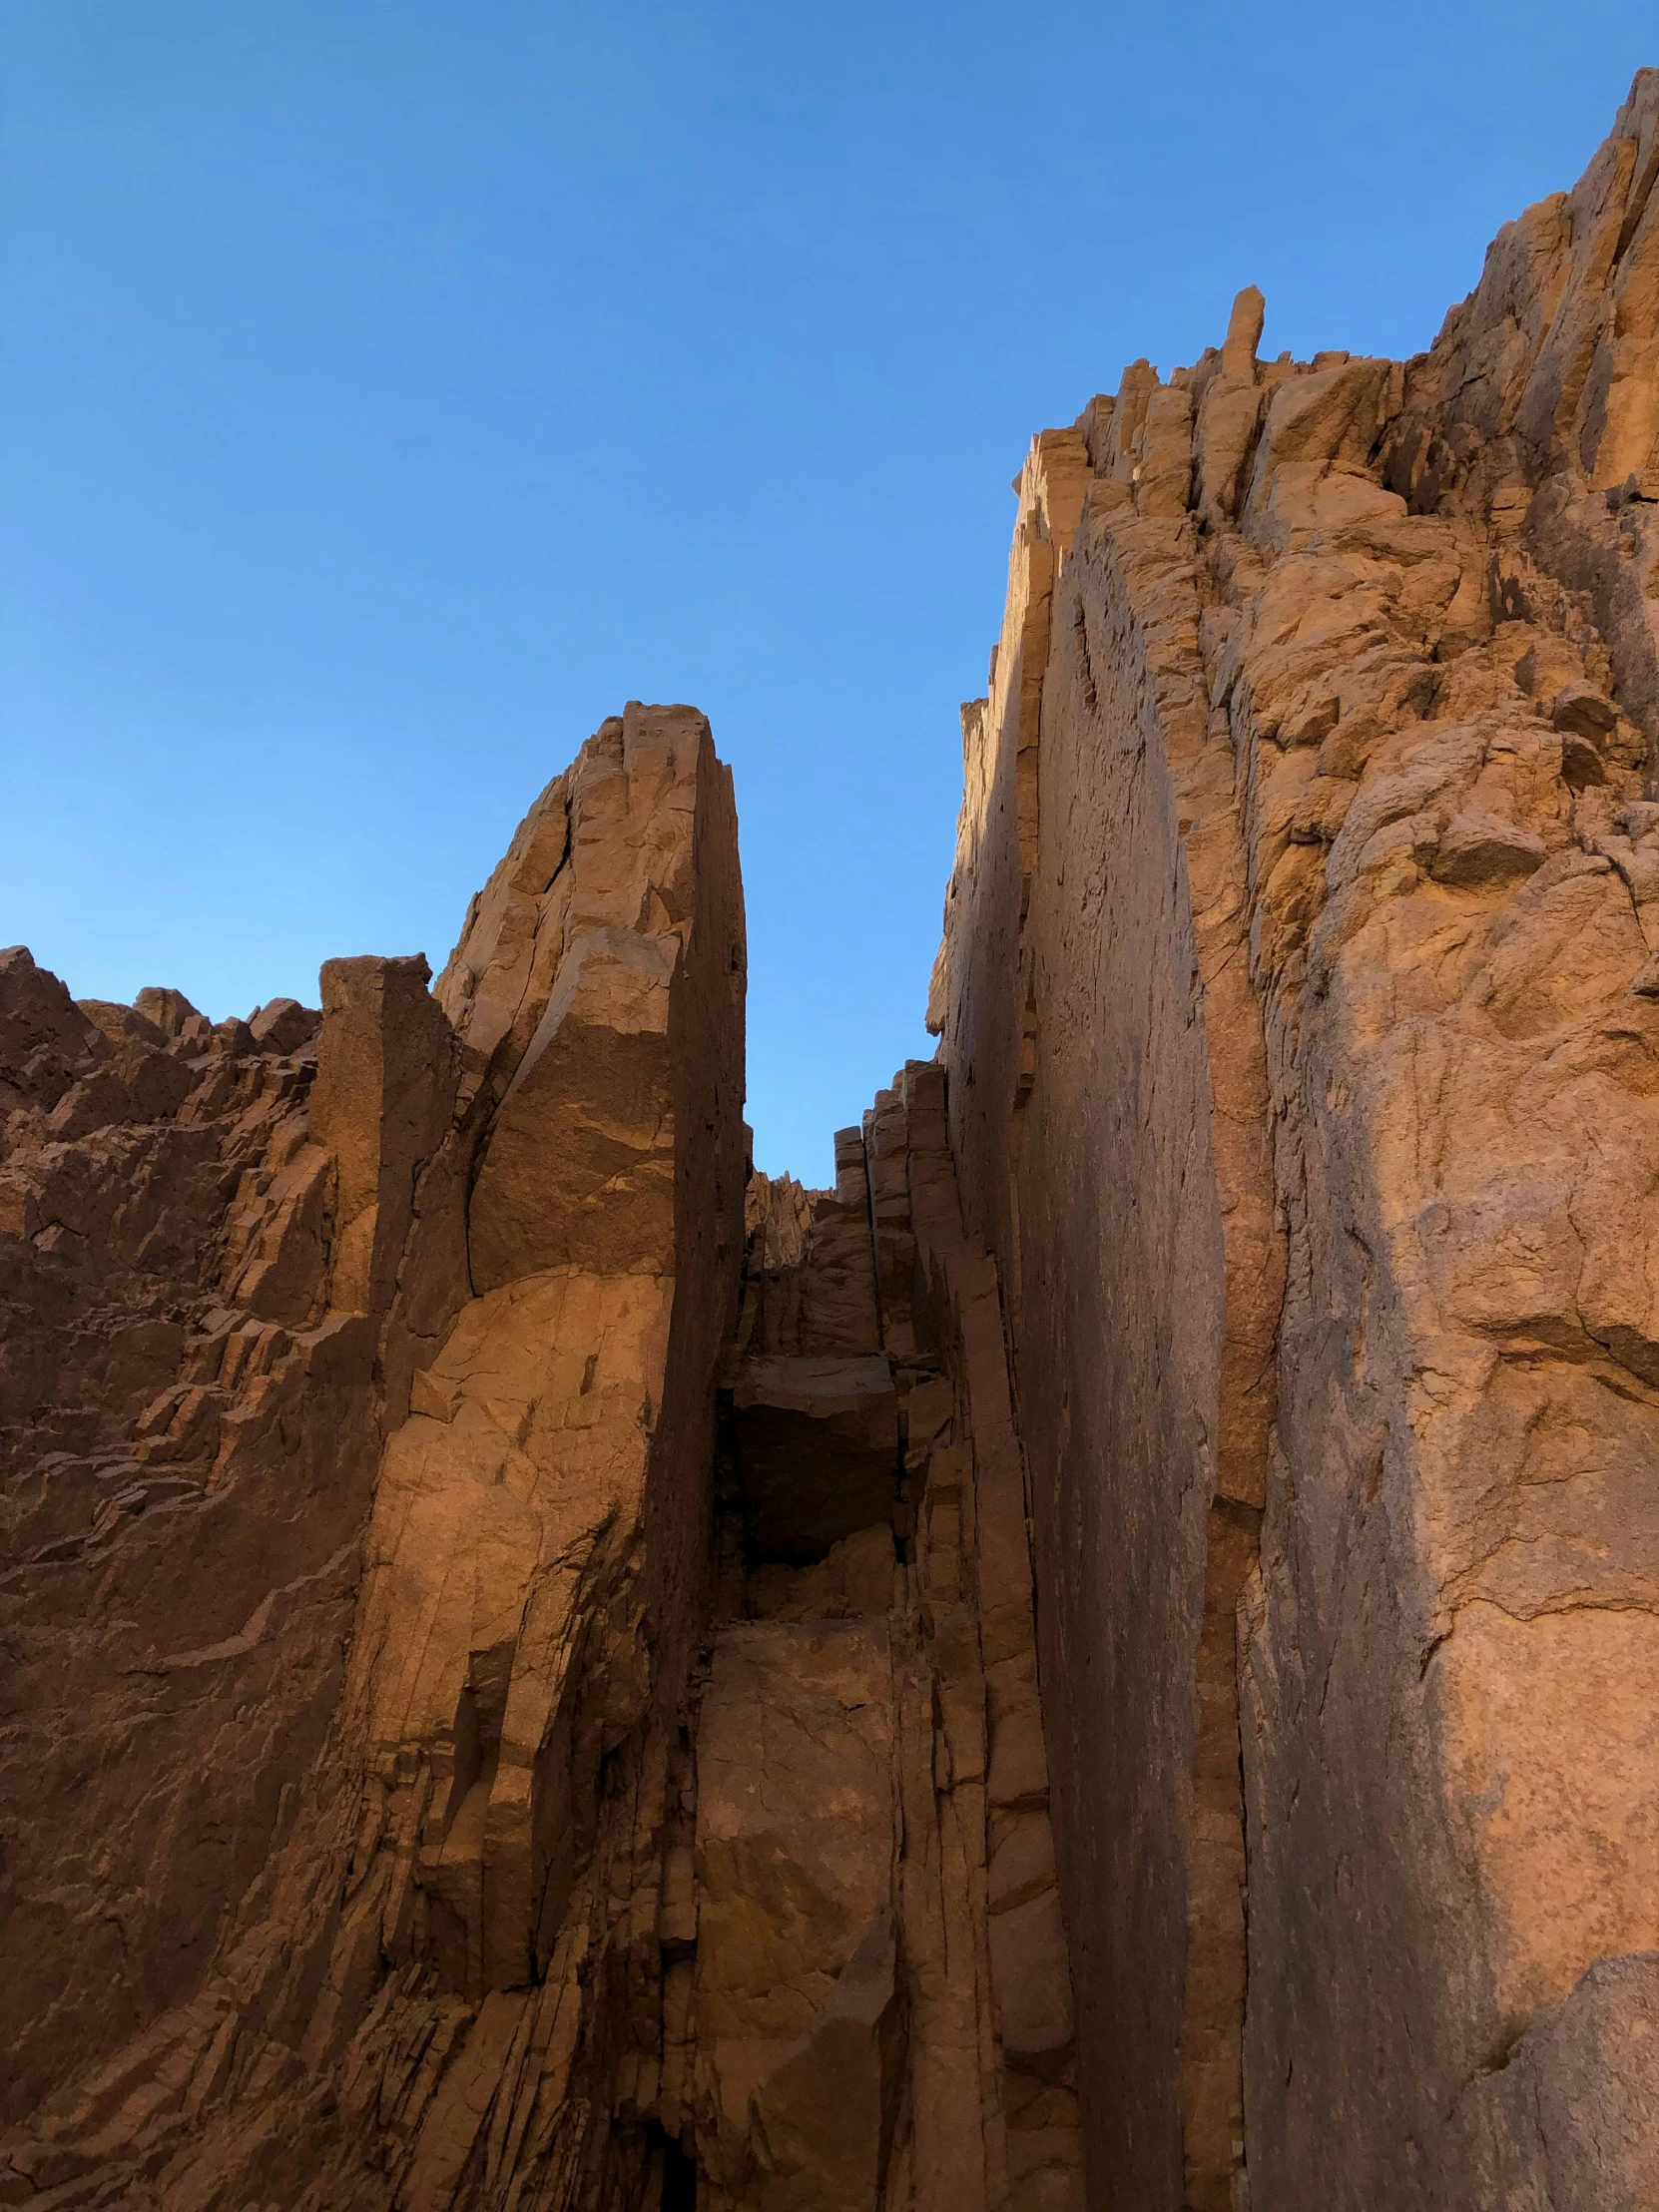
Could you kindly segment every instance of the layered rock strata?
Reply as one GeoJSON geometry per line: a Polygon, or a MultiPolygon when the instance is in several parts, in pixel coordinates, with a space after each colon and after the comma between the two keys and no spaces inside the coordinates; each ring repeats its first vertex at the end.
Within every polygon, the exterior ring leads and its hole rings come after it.
{"type": "Polygon", "coordinates": [[[284,1000],[216,1027],[171,990],[79,1005],[21,950],[0,955],[0,1415],[3,1525],[4,2204],[207,2212],[1226,2212],[1459,2206],[1586,2212],[1659,2203],[1659,1739],[1651,1721],[1659,1448],[1659,73],[1645,72],[1582,183],[1511,225],[1425,356],[1261,361],[1262,295],[1241,292],[1222,344],[1165,380],[1144,361],[1028,453],[988,694],[963,710],[964,801],[928,1019],[941,1041],[836,1138],[832,1190],[750,1172],[742,1123],[744,926],[731,782],[692,709],[628,707],[536,801],[433,988],[421,958],[330,961],[315,1013],[284,1000]]]}

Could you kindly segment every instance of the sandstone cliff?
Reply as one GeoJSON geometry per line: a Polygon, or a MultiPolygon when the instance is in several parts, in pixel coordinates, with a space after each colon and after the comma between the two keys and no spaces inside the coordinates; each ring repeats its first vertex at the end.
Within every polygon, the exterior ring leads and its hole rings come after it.
{"type": "Polygon", "coordinates": [[[1659,1025],[1650,780],[1659,711],[1659,73],[1645,72],[1582,183],[1507,228],[1427,357],[1258,362],[1261,295],[1241,293],[1223,347],[1164,382],[1142,361],[1069,429],[1038,436],[1022,471],[1006,617],[986,699],[964,709],[965,796],[934,995],[967,1228],[995,1253],[1007,1283],[1041,1600],[1041,1671],[1075,1984],[1091,2205],[1231,2205],[1266,2207],[1659,2202],[1655,1469],[1659,1462],[1654,1084],[1659,1025]]]}
{"type": "Polygon", "coordinates": [[[632,2201],[651,2153],[643,2130],[609,2124],[661,2005],[655,1899],[678,1792],[687,1686],[706,1616],[717,1367],[734,1333],[743,1242],[743,922],[730,781],[697,714],[631,707],[540,797],[430,994],[424,961],[348,959],[323,968],[323,1013],[244,1026],[174,1018],[171,1042],[130,1015],[80,1008],[18,953],[3,978],[18,1086],[5,1163],[18,1278],[6,1414],[28,1438],[10,1500],[8,1838],[12,1956],[32,1963],[6,1987],[10,2094],[34,2118],[11,2150],[9,2201],[319,2205],[472,2201],[632,2201]]]}
{"type": "Polygon", "coordinates": [[[283,1001],[215,1027],[173,991],[81,1004],[19,949],[0,956],[0,1328],[4,2204],[207,2212],[1039,2212],[1659,2205],[1659,73],[1645,72],[1584,179],[1501,234],[1477,289],[1417,360],[1259,360],[1263,299],[1241,292],[1222,345],[1164,380],[1143,361],[1027,456],[989,693],[963,710],[964,801],[928,1019],[941,1041],[836,1138],[832,1191],[751,1173],[742,1121],[745,936],[731,781],[692,709],[629,706],[534,803],[434,986],[421,958],[328,962],[317,1012],[283,1001]]]}

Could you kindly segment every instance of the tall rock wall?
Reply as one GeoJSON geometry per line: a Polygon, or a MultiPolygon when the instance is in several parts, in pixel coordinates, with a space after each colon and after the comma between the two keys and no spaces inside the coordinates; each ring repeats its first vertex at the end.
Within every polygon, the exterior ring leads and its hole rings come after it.
{"type": "Polygon", "coordinates": [[[28,1668],[13,1676],[7,1955],[41,1961],[4,1996],[18,2052],[6,2201],[243,2206],[633,2202],[663,2158],[629,2088],[661,2037],[657,1905],[682,1756],[682,1714],[710,1600],[716,1372],[734,1334],[743,1246],[743,918],[730,780],[692,710],[628,708],[537,801],[431,995],[423,960],[342,960],[323,967],[321,1019],[285,1009],[274,1035],[184,1017],[171,1043],[129,1010],[78,1008],[22,954],[7,955],[9,1264],[21,1286],[8,1347],[8,1412],[37,1456],[14,1483],[8,1632],[28,1668]]]}
{"type": "Polygon", "coordinates": [[[320,1016],[269,1008],[267,1042],[178,1013],[178,1040],[143,1038],[132,1009],[78,1009],[24,954],[9,955],[20,1085],[45,1087],[7,1125],[21,1230],[12,1263],[38,1270],[64,1249],[58,1156],[97,1099],[97,1150],[166,1137],[135,1121],[140,1074],[169,1098],[245,1109],[238,1257],[215,1264],[244,1300],[283,1301],[303,1350],[339,1338],[357,1349],[341,1389],[232,1395],[254,1324],[80,1247],[61,1302],[107,1362],[105,1306],[174,1300],[183,1379],[141,1414],[99,1382],[48,1361],[18,1318],[19,1428],[53,1441],[104,1388],[89,1466],[50,1451],[14,1494],[58,1514],[14,1591],[39,1648],[93,1675],[133,1631],[105,1614],[135,1529],[164,1557],[150,1665],[223,1708],[220,1737],[134,1739],[103,1706],[55,1710],[46,1687],[18,1700],[27,1724],[108,1781],[73,1804],[89,1920],[134,1889],[130,1947],[149,1968],[117,2017],[98,2013],[103,1957],[64,1912],[47,1815],[73,1784],[21,1728],[7,1779],[32,1852],[12,1898],[19,1939],[43,1924],[77,1974],[50,2009],[21,1982],[9,2019],[36,2070],[17,2084],[0,2202],[175,2211],[1073,2212],[1082,2199],[1073,2009],[1038,1698],[1033,1569],[995,1261],[963,1231],[938,1066],[913,1064],[839,1135],[826,1192],[750,1176],[741,1121],[745,949],[730,781],[691,710],[629,707],[532,808],[430,991],[422,960],[327,963],[320,1016]],[[264,1493],[225,1437],[255,1435],[314,1548],[330,1537],[320,1581],[248,1599],[217,1581],[246,1556],[272,1578],[264,1493]],[[249,1799],[227,1861],[175,1863],[186,1817],[230,1783],[249,1799]],[[216,1602],[243,1626],[205,1649],[179,1649],[181,1621],[216,1602]],[[125,1449],[120,1515],[84,1521],[88,1486],[125,1449]],[[130,1868],[126,1793],[173,1824],[130,1868]],[[129,1480],[137,1464],[208,1469],[205,1485],[129,1480]],[[299,1485],[314,1452],[333,1478],[327,1507],[299,1485]]]}
{"type": "Polygon", "coordinates": [[[987,699],[964,710],[966,792],[934,997],[965,1209],[1015,1285],[1013,1340],[1032,1500],[1063,1897],[1072,1932],[1091,2204],[1300,2206],[1645,2202],[1659,2183],[1652,1678],[1654,1502],[1653,920],[1645,847],[1659,687],[1659,75],[1645,73],[1580,187],[1531,211],[1495,242],[1481,285],[1418,361],[1257,359],[1261,296],[1241,294],[1224,345],[1165,383],[1140,362],[1069,431],[1039,436],[1023,471],[1007,613],[987,699]]]}
{"type": "Polygon", "coordinates": [[[0,1847],[1,2205],[218,2212],[1314,2212],[1659,2205],[1659,73],[1645,72],[1583,182],[1512,224],[1425,356],[1261,361],[1262,295],[1240,293],[1222,344],[1165,380],[1145,360],[1027,454],[988,696],[963,709],[964,800],[928,1018],[941,1040],[835,1138],[832,1190],[752,1173],[743,1123],[744,925],[732,784],[694,710],[629,706],[534,803],[433,987],[423,958],[329,961],[317,1012],[283,1001],[214,1027],[173,991],[81,1004],[19,949],[0,955],[0,1847]]]}

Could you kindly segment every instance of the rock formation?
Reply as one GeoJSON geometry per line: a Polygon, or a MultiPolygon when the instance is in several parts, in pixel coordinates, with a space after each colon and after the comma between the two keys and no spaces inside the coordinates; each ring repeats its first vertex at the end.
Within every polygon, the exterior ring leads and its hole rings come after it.
{"type": "Polygon", "coordinates": [[[751,1172],[742,1120],[745,938],[731,782],[693,710],[629,706],[535,802],[434,986],[421,958],[328,962],[317,1013],[284,1000],[213,1026],[174,990],[80,1004],[21,949],[0,956],[0,1635],[4,1652],[1,2205],[223,2212],[1233,2212],[1659,2205],[1659,73],[1645,71],[1585,178],[1499,235],[1480,284],[1415,361],[1260,359],[1262,296],[1241,292],[1222,345],[1164,381],[1145,361],[1027,455],[989,693],[963,710],[964,801],[928,1019],[941,1041],[838,1137],[830,1192],[751,1172]]]}
{"type": "Polygon", "coordinates": [[[1659,2202],[1659,1977],[1652,1675],[1659,1315],[1652,1298],[1655,1022],[1647,779],[1659,716],[1659,73],[1645,72],[1584,181],[1511,225],[1425,358],[1258,363],[1261,296],[1241,294],[1223,348],[1164,383],[1139,362],[1069,430],[1039,436],[1022,471],[1007,613],[986,699],[964,711],[966,793],[935,997],[967,1229],[998,1257],[1008,1299],[1041,1600],[1041,1672],[1074,1978],[1091,2206],[1230,2205],[1296,2207],[1659,2202]]]}

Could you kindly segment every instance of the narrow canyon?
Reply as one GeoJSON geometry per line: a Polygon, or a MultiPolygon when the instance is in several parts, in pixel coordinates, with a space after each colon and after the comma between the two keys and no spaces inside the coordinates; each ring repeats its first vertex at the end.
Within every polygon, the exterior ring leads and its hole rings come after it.
{"type": "Polygon", "coordinates": [[[939,1041],[835,1137],[831,1191],[755,1171],[744,1121],[746,940],[734,786],[696,709],[630,703],[535,800],[435,981],[423,956],[330,960],[318,996],[215,1024],[172,988],[80,1002],[21,947],[0,954],[0,2207],[220,2212],[1653,2212],[1659,2176],[1659,71],[1644,71],[1581,181],[1508,224],[1426,354],[1262,359],[1263,297],[1240,291],[1220,345],[1164,378],[1143,359],[1026,453],[987,694],[962,708],[963,801],[926,1025],[939,1041]]]}

